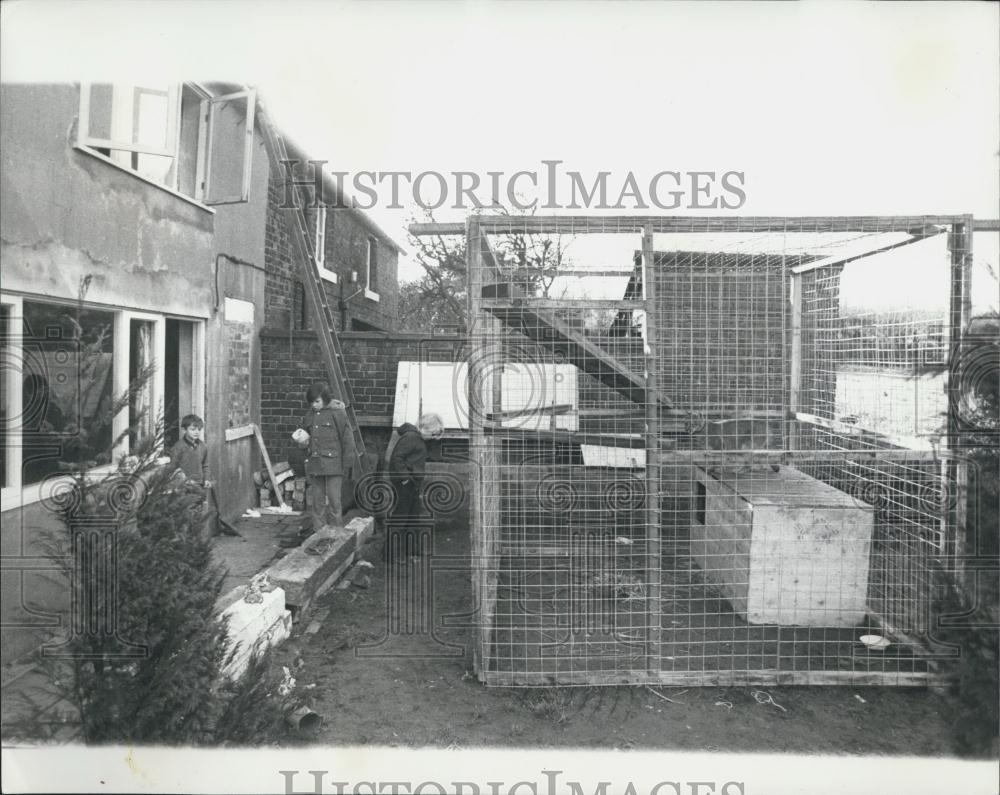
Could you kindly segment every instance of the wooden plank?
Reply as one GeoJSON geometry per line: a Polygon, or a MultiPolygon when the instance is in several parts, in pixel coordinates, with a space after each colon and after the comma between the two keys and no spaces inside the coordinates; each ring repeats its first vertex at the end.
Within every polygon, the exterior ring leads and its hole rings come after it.
{"type": "Polygon", "coordinates": [[[834,266],[841,266],[860,259],[882,253],[928,239],[944,232],[945,227],[927,227],[918,234],[913,234],[909,239],[858,253],[846,255],[834,255],[811,262],[795,266],[790,270],[797,275],[814,270],[834,266]]]}
{"type": "MultiPolygon", "coordinates": [[[[275,473],[261,433],[259,427],[255,424],[252,425],[254,435],[268,474],[268,478],[273,484],[275,481],[275,473]]],[[[275,495],[280,507],[285,507],[285,503],[280,489],[275,489],[275,495]]]]}
{"type": "Polygon", "coordinates": [[[486,420],[490,422],[494,422],[540,415],[561,415],[569,413],[573,410],[573,404],[555,404],[547,406],[529,407],[522,409],[513,409],[490,412],[486,413],[486,420]]]}
{"type": "Polygon", "coordinates": [[[510,428],[503,426],[493,426],[483,424],[483,432],[490,435],[494,438],[502,438],[521,441],[542,441],[548,443],[582,444],[633,449],[645,449],[646,445],[645,441],[639,436],[630,437],[621,435],[558,430],[510,428]]]}
{"type": "Polygon", "coordinates": [[[939,460],[941,452],[917,450],[883,449],[873,450],[812,450],[790,451],[761,449],[749,450],[687,450],[665,449],[661,453],[661,462],[673,461],[698,462],[716,462],[740,465],[779,463],[785,464],[797,461],[859,461],[863,460],[890,461],[939,460]]]}
{"type": "MultiPolygon", "coordinates": [[[[515,296],[510,298],[484,297],[480,306],[487,309],[516,309],[533,308],[567,310],[607,309],[624,311],[645,309],[646,305],[642,300],[569,298],[519,297],[515,296]]],[[[506,283],[485,286],[488,292],[491,288],[508,286],[506,283]]]]}
{"type": "Polygon", "coordinates": [[[637,685],[707,687],[841,685],[846,686],[896,686],[923,687],[946,684],[949,679],[933,672],[891,671],[789,671],[764,669],[759,671],[662,671],[652,674],[645,670],[625,670],[618,672],[581,671],[577,670],[542,673],[492,671],[485,673],[484,680],[488,686],[542,686],[546,685],[583,686],[637,685]]]}

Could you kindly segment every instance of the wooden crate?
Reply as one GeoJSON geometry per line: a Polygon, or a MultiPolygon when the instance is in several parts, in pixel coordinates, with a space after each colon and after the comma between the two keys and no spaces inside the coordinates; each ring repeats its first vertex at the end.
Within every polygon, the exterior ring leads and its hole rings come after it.
{"type": "Polygon", "coordinates": [[[707,577],[731,603],[735,611],[751,624],[845,627],[860,624],[865,615],[874,514],[873,508],[795,469],[783,467],[778,471],[709,472],[697,467],[691,530],[691,556],[707,577]]]}

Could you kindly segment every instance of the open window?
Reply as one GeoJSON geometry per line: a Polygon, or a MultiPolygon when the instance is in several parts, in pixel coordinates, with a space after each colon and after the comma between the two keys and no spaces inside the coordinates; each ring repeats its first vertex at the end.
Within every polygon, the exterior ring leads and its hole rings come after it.
{"type": "Polygon", "coordinates": [[[255,103],[255,92],[250,90],[214,97],[202,87],[192,84],[170,85],[92,84],[81,84],[78,147],[166,189],[209,205],[246,202],[249,197],[255,103]]]}
{"type": "Polygon", "coordinates": [[[207,99],[202,102],[204,130],[204,139],[207,143],[201,200],[208,205],[248,202],[253,151],[253,134],[256,99],[254,90],[250,89],[207,99]]]}

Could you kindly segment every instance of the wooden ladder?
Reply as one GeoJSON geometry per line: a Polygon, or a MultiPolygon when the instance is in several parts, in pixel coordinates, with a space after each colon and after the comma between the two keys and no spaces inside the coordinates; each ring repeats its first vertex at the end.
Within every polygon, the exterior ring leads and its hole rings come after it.
{"type": "MultiPolygon", "coordinates": [[[[294,209],[285,210],[294,256],[300,264],[306,296],[311,315],[320,321],[317,334],[325,367],[338,397],[344,402],[354,440],[358,471],[365,472],[365,447],[354,406],[355,399],[350,380],[347,375],[342,349],[336,330],[335,319],[327,299],[303,207],[296,200],[294,209]]],[[[287,150],[281,133],[271,122],[262,102],[258,99],[257,118],[263,135],[272,173],[276,174],[283,191],[289,175],[283,164],[288,160],[287,150]]]]}

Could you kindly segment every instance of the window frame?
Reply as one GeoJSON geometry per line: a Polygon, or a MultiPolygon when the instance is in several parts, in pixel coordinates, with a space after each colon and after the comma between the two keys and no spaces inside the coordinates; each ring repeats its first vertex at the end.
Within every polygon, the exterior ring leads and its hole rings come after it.
{"type": "Polygon", "coordinates": [[[250,88],[224,95],[210,96],[201,102],[201,124],[199,128],[199,144],[198,161],[199,167],[203,166],[203,178],[196,181],[199,201],[208,206],[213,206],[248,202],[251,183],[256,104],[256,89],[250,88]],[[212,143],[214,139],[212,127],[213,106],[235,101],[239,99],[246,99],[246,115],[244,119],[243,170],[240,196],[236,198],[226,197],[215,199],[209,197],[211,185],[212,143]]]}
{"type": "MultiPolygon", "coordinates": [[[[153,373],[151,402],[158,418],[162,413],[165,384],[165,374],[161,365],[165,358],[166,324],[167,317],[192,322],[194,326],[194,365],[192,389],[194,398],[191,411],[204,417],[206,373],[205,351],[206,321],[202,318],[129,309],[93,302],[83,302],[85,308],[112,313],[114,319],[112,333],[113,342],[112,387],[114,397],[121,395],[128,385],[131,319],[153,322],[153,358],[157,366],[153,373]]],[[[23,302],[28,301],[52,305],[75,306],[75,301],[47,296],[9,293],[0,291],[0,303],[11,307],[11,331],[4,341],[8,352],[8,396],[12,416],[18,416],[22,409],[23,302]]],[[[19,427],[8,427],[7,461],[8,484],[0,488],[0,512],[26,507],[39,502],[63,483],[70,483],[71,477],[51,477],[41,482],[24,485],[22,478],[22,437],[19,427]]],[[[87,470],[84,476],[97,479],[116,470],[121,458],[129,454],[129,440],[127,434],[112,448],[112,462],[87,470]]],[[[128,429],[129,411],[127,405],[112,420],[112,438],[118,438],[128,429]]]]}
{"type": "Polygon", "coordinates": [[[371,277],[373,253],[376,259],[376,275],[377,273],[377,264],[378,242],[373,236],[368,236],[367,239],[365,272],[366,276],[364,294],[367,299],[377,302],[380,302],[380,295],[377,291],[378,285],[375,285],[376,289],[371,289],[371,277]]]}
{"type": "MultiPolygon", "coordinates": [[[[21,297],[0,292],[0,303],[10,307],[10,327],[3,341],[8,353],[3,364],[8,373],[7,390],[7,403],[10,408],[10,418],[20,417],[23,411],[23,302],[21,297]]],[[[0,487],[1,500],[6,511],[7,496],[21,490],[22,480],[21,435],[19,429],[15,437],[13,424],[9,418],[6,438],[7,446],[4,452],[7,483],[0,487]]]]}
{"type": "MultiPolygon", "coordinates": [[[[251,182],[256,100],[256,90],[252,89],[216,96],[199,83],[189,82],[173,84],[168,88],[168,110],[166,124],[167,146],[160,148],[92,136],[89,130],[92,82],[81,82],[79,89],[79,114],[74,148],[206,211],[214,214],[214,205],[248,202],[251,182]],[[231,101],[245,97],[247,105],[243,146],[243,163],[241,193],[239,197],[209,198],[211,173],[211,104],[231,101]],[[178,187],[180,172],[178,165],[180,157],[183,94],[185,88],[191,89],[199,98],[198,138],[195,154],[195,185],[194,196],[183,192],[178,187]],[[173,176],[169,183],[155,180],[102,153],[99,149],[170,157],[173,162],[173,176]]],[[[113,127],[115,115],[113,99],[111,123],[113,127]]]]}
{"type": "Polygon", "coordinates": [[[332,283],[337,284],[339,280],[336,271],[326,266],[325,246],[327,233],[326,227],[327,223],[327,207],[321,204],[316,211],[314,237],[314,258],[321,278],[332,283]]]}

